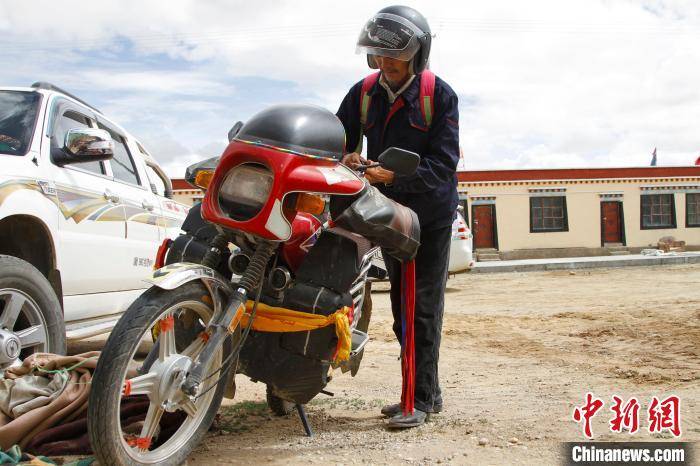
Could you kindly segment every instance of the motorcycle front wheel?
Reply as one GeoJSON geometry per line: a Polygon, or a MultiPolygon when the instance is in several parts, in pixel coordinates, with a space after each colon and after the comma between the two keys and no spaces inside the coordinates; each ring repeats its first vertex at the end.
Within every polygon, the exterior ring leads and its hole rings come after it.
{"type": "Polygon", "coordinates": [[[231,350],[230,339],[226,339],[224,346],[215,355],[196,399],[188,398],[179,388],[191,364],[202,350],[207,339],[205,328],[213,313],[209,292],[200,281],[187,283],[173,290],[165,290],[155,287],[150,288],[130,306],[113,330],[102,352],[94,373],[88,406],[88,429],[94,453],[100,464],[111,465],[172,465],[182,463],[203,438],[211,424],[221,403],[228,378],[222,363],[231,350]],[[153,346],[146,357],[140,349],[152,342],[153,346]]]}

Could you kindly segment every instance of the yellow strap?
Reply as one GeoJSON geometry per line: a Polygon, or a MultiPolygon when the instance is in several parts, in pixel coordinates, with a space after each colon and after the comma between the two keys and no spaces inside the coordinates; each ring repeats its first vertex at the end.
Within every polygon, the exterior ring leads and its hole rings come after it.
{"type": "MultiPolygon", "coordinates": [[[[269,306],[259,302],[252,326],[253,330],[264,332],[278,332],[282,333],[314,330],[334,325],[338,342],[335,362],[341,362],[349,359],[352,341],[348,315],[351,309],[346,306],[327,316],[296,311],[289,309],[269,306]]],[[[245,306],[246,312],[241,315],[237,313],[234,322],[238,319],[242,327],[247,327],[253,306],[253,301],[247,301],[245,306]]],[[[153,341],[157,340],[160,326],[155,324],[151,330],[153,341]]]]}
{"type": "MultiPolygon", "coordinates": [[[[335,361],[340,362],[349,359],[352,341],[348,315],[350,311],[350,307],[344,307],[332,314],[327,316],[296,311],[284,308],[274,307],[259,303],[256,312],[255,318],[252,325],[253,330],[265,332],[292,332],[316,330],[331,325],[335,325],[336,335],[338,339],[338,346],[335,361]]],[[[241,320],[241,327],[248,326],[249,319],[253,306],[253,302],[249,300],[246,304],[246,312],[241,320]]]]}

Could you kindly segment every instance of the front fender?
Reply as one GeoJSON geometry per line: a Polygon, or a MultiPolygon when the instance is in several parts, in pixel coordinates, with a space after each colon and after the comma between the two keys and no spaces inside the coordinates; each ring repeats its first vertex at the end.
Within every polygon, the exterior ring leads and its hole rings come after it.
{"type": "Polygon", "coordinates": [[[184,262],[180,262],[167,265],[155,271],[150,278],[144,279],[149,283],[160,288],[167,290],[171,290],[191,281],[197,280],[201,280],[206,284],[214,284],[225,289],[232,290],[233,286],[231,282],[214,270],[206,266],[200,264],[184,262]]]}
{"type": "Polygon", "coordinates": [[[150,278],[144,280],[153,285],[165,290],[172,290],[192,281],[201,280],[210,292],[215,309],[215,314],[222,309],[226,299],[231,295],[234,290],[234,284],[214,270],[201,264],[182,262],[167,265],[155,271],[150,278]],[[217,291],[223,292],[223,295],[217,291]]]}

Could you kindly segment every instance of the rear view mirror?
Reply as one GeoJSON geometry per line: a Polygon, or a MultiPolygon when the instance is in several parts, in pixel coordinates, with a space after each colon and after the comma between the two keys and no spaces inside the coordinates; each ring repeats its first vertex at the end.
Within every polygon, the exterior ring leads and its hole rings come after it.
{"type": "Polygon", "coordinates": [[[67,132],[65,142],[65,149],[71,155],[78,157],[85,157],[88,161],[108,159],[112,157],[115,145],[110,134],[106,130],[91,128],[80,128],[78,129],[72,129],[67,132]]]}
{"type": "Polygon", "coordinates": [[[57,154],[52,154],[55,163],[60,166],[75,163],[82,163],[106,160],[113,157],[115,144],[109,132],[105,130],[93,128],[76,128],[68,130],[65,137],[63,150],[59,150],[57,154]]]}
{"type": "Polygon", "coordinates": [[[406,176],[414,174],[420,161],[420,156],[416,153],[395,147],[391,147],[384,151],[379,157],[379,161],[382,167],[394,172],[399,175],[406,176]]]}
{"type": "Polygon", "coordinates": [[[230,143],[235,137],[236,137],[243,125],[242,121],[237,121],[229,131],[228,134],[228,139],[230,143]]]}

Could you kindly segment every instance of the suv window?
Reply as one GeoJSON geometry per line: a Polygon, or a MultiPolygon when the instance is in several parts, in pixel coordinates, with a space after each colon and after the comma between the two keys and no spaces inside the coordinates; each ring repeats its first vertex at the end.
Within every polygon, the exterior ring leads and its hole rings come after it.
{"type": "Polygon", "coordinates": [[[140,185],[139,177],[133,160],[126,145],[124,137],[120,135],[113,130],[99,123],[98,127],[108,131],[114,141],[115,146],[114,151],[114,155],[111,161],[111,165],[114,178],[131,184],[140,185]]]}
{"type": "Polygon", "coordinates": [[[149,179],[151,191],[160,196],[164,196],[165,190],[165,183],[155,170],[150,166],[146,164],[146,169],[147,175],[149,179]]]}
{"type": "Polygon", "coordinates": [[[141,144],[139,141],[135,141],[137,147],[146,160],[146,171],[150,186],[150,190],[155,194],[161,196],[165,196],[165,192],[167,184],[160,173],[151,166],[148,161],[151,157],[150,155],[141,144]]]}
{"type": "Polygon", "coordinates": [[[0,96],[0,154],[24,155],[29,149],[38,112],[41,97],[39,93],[32,92],[10,91],[1,91],[0,96]]]}
{"type": "MultiPolygon", "coordinates": [[[[89,119],[83,115],[71,110],[62,114],[55,122],[53,132],[52,143],[55,147],[63,149],[65,142],[65,137],[68,131],[77,128],[90,128],[89,119]]],[[[105,174],[104,165],[99,161],[94,161],[76,164],[77,167],[98,174],[105,174]]]]}

